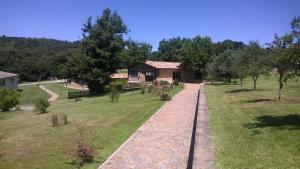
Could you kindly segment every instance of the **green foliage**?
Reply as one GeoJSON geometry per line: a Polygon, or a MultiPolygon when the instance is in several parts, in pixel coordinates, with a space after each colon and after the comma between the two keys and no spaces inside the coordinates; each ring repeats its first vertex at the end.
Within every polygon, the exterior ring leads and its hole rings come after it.
{"type": "Polygon", "coordinates": [[[166,86],[171,84],[167,81],[163,80],[162,80],[158,83],[162,86],[166,86]]]}
{"type": "Polygon", "coordinates": [[[150,44],[139,42],[134,41],[129,39],[125,42],[125,46],[124,51],[120,56],[120,67],[127,67],[135,65],[142,63],[144,63],[149,56],[150,56],[152,47],[150,44]]]}
{"type": "Polygon", "coordinates": [[[35,105],[37,109],[39,112],[40,113],[46,113],[47,111],[47,109],[50,105],[47,99],[43,98],[39,98],[38,100],[37,98],[35,105]]]}
{"type": "Polygon", "coordinates": [[[160,98],[161,98],[161,100],[165,101],[169,101],[173,98],[167,93],[163,93],[160,98]]]}
{"type": "Polygon", "coordinates": [[[126,80],[118,79],[119,80],[115,80],[111,82],[110,82],[109,86],[111,87],[114,86],[118,89],[117,90],[121,91],[126,83],[126,80]]]}
{"type": "Polygon", "coordinates": [[[43,80],[49,77],[53,77],[64,78],[65,76],[61,68],[67,61],[67,57],[70,56],[70,51],[78,46],[78,42],[70,42],[51,39],[39,38],[28,38],[14,37],[0,36],[0,70],[17,73],[20,74],[21,81],[32,81],[43,80]]]}
{"type": "Polygon", "coordinates": [[[184,57],[182,61],[182,65],[185,69],[189,71],[194,72],[197,78],[204,79],[207,75],[208,74],[207,69],[208,65],[211,61],[212,59],[211,58],[213,54],[213,44],[210,38],[208,37],[204,37],[196,36],[196,37],[186,43],[185,46],[182,51],[184,57]]]}
{"type": "Polygon", "coordinates": [[[115,12],[112,13],[110,9],[105,9],[102,14],[102,16],[96,19],[95,23],[92,23],[92,18],[90,17],[87,22],[82,29],[83,31],[83,35],[82,44],[80,52],[70,59],[70,66],[67,67],[71,69],[70,72],[75,79],[84,80],[82,81],[86,82],[91,92],[101,92],[104,90],[104,86],[109,83],[110,75],[116,71],[120,64],[120,57],[119,57],[122,53],[124,48],[124,44],[123,35],[127,33],[127,27],[122,21],[121,17],[115,12]],[[75,62],[79,60],[79,63],[75,62]]]}
{"type": "Polygon", "coordinates": [[[20,93],[18,91],[10,89],[2,88],[0,88],[0,109],[3,111],[7,111],[12,108],[19,104],[20,93]]]}
{"type": "Polygon", "coordinates": [[[110,86],[110,98],[112,102],[117,102],[119,100],[120,94],[120,90],[117,90],[119,89],[115,86],[110,86]]]}
{"type": "Polygon", "coordinates": [[[147,88],[147,92],[150,93],[152,93],[154,86],[153,85],[149,85],[147,88]]]}
{"type": "Polygon", "coordinates": [[[281,99],[281,91],[283,87],[283,83],[287,83],[288,79],[291,79],[298,75],[299,75],[300,67],[299,62],[300,64],[300,17],[295,17],[291,23],[291,27],[292,29],[291,33],[288,33],[281,37],[275,34],[274,39],[274,41],[270,44],[269,45],[270,47],[269,64],[271,68],[277,68],[277,69],[279,76],[278,80],[279,84],[279,89],[278,98],[281,99]]]}

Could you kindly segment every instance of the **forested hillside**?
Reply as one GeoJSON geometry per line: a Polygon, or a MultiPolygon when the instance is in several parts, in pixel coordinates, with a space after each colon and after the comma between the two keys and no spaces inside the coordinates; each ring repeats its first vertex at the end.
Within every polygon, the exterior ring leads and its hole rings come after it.
{"type": "Polygon", "coordinates": [[[71,55],[71,50],[79,46],[80,42],[72,42],[41,38],[32,38],[14,37],[0,36],[0,70],[16,73],[20,75],[22,81],[33,81],[46,79],[49,77],[62,77],[64,73],[64,66],[67,61],[67,57],[71,55]]]}

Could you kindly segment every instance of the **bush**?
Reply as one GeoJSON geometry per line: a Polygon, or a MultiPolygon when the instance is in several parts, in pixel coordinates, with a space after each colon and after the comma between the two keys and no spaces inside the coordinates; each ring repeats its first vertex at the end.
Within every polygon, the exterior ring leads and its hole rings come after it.
{"type": "Polygon", "coordinates": [[[163,80],[162,81],[161,79],[160,84],[162,86],[166,86],[171,84],[167,81],[163,80]]]}
{"type": "Polygon", "coordinates": [[[118,101],[120,94],[120,93],[117,87],[115,86],[111,86],[110,89],[110,98],[112,102],[118,101]]]}
{"type": "Polygon", "coordinates": [[[19,92],[15,90],[2,88],[1,90],[0,88],[0,109],[3,111],[7,111],[19,104],[20,93],[19,92]]]}
{"type": "Polygon", "coordinates": [[[58,125],[58,115],[54,114],[51,116],[51,119],[52,127],[57,127],[58,125]]]}
{"type": "Polygon", "coordinates": [[[165,93],[161,95],[161,100],[166,101],[170,101],[172,98],[169,94],[165,93]]]}
{"type": "Polygon", "coordinates": [[[80,98],[75,98],[75,100],[73,101],[78,102],[83,100],[80,98]]]}
{"type": "Polygon", "coordinates": [[[46,113],[47,111],[47,109],[49,106],[50,105],[47,99],[41,98],[36,101],[35,105],[37,109],[40,113],[46,113]]]}
{"type": "Polygon", "coordinates": [[[154,87],[152,86],[154,85],[151,85],[147,87],[147,91],[148,93],[152,93],[154,87]]]}
{"type": "Polygon", "coordinates": [[[109,87],[110,85],[110,88],[114,86],[118,89],[117,90],[121,91],[122,90],[124,85],[125,85],[126,81],[122,80],[117,80],[110,82],[109,87]]]}
{"type": "Polygon", "coordinates": [[[177,79],[175,79],[173,83],[173,85],[178,86],[179,84],[179,80],[177,79]]]}
{"type": "Polygon", "coordinates": [[[141,89],[141,94],[145,94],[145,87],[143,85],[141,89]]]}
{"type": "Polygon", "coordinates": [[[61,114],[62,121],[64,125],[67,125],[69,123],[67,114],[61,114]]]}
{"type": "Polygon", "coordinates": [[[78,168],[82,167],[85,163],[87,163],[92,162],[94,157],[93,153],[93,149],[91,145],[87,143],[87,142],[84,138],[84,137],[83,133],[84,129],[78,125],[75,125],[77,129],[78,137],[76,140],[76,144],[74,149],[73,147],[70,154],[73,160],[72,163],[78,168]]]}

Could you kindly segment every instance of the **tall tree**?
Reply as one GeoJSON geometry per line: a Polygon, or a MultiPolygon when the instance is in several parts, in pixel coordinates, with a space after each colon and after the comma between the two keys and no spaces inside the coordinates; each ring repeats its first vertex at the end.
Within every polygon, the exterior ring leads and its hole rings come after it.
{"type": "Polygon", "coordinates": [[[126,67],[139,64],[145,62],[150,56],[152,48],[152,46],[146,43],[140,42],[136,42],[132,40],[127,40],[125,43],[125,49],[121,56],[120,57],[121,62],[120,67],[126,67]]]}
{"type": "Polygon", "coordinates": [[[104,88],[105,84],[109,83],[109,76],[116,71],[119,66],[120,56],[124,48],[124,44],[123,35],[127,33],[127,27],[123,22],[120,16],[115,12],[112,13],[110,9],[105,9],[102,14],[102,16],[96,19],[95,23],[92,23],[92,19],[90,16],[87,22],[82,29],[83,31],[82,47],[81,48],[82,52],[82,57],[86,64],[81,65],[77,72],[73,72],[76,76],[81,78],[85,80],[91,92],[101,92],[104,88]]]}
{"type": "Polygon", "coordinates": [[[182,50],[183,57],[182,62],[182,66],[187,70],[195,73],[195,75],[199,77],[197,78],[203,79],[207,76],[208,72],[207,70],[208,66],[208,63],[211,62],[211,58],[213,53],[213,48],[211,38],[207,37],[203,37],[197,36],[191,40],[186,40],[186,41],[182,50]]]}

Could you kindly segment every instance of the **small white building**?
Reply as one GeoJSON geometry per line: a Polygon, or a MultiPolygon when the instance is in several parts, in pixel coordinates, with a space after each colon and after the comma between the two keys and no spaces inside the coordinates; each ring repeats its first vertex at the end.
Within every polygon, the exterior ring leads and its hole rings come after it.
{"type": "Polygon", "coordinates": [[[17,74],[1,71],[0,72],[0,87],[3,87],[13,89],[17,89],[18,87],[19,75],[17,74]]]}

